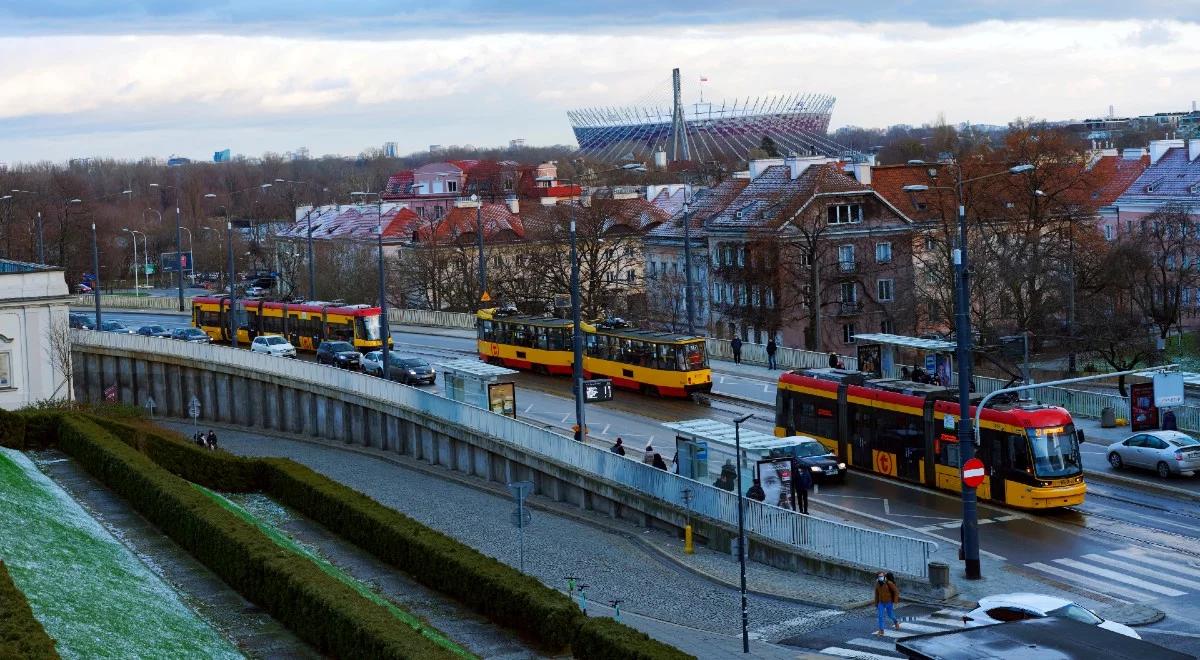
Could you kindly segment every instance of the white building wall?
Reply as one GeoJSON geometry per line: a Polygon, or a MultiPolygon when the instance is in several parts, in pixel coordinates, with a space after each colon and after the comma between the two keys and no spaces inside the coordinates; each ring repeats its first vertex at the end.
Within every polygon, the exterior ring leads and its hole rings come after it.
{"type": "Polygon", "coordinates": [[[62,271],[46,269],[29,272],[0,272],[0,408],[14,410],[45,399],[67,397],[71,386],[55,366],[51,337],[53,328],[59,324],[65,327],[68,322],[68,288],[62,271]]]}

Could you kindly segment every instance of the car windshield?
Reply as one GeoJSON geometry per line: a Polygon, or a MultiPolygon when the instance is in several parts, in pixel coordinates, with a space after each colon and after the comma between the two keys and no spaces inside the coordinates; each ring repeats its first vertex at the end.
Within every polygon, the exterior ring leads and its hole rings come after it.
{"type": "Polygon", "coordinates": [[[828,453],[824,446],[817,442],[806,442],[796,445],[793,449],[793,455],[798,458],[822,456],[828,453]]]}
{"type": "Polygon", "coordinates": [[[203,332],[195,328],[184,330],[184,334],[190,336],[195,336],[203,334],[203,332]]]}
{"type": "Polygon", "coordinates": [[[1089,625],[1099,625],[1103,620],[1081,606],[1072,603],[1045,613],[1050,617],[1071,619],[1089,625]]]}
{"type": "Polygon", "coordinates": [[[265,343],[269,345],[281,345],[287,342],[281,337],[269,337],[265,339],[265,343]]]}
{"type": "Polygon", "coordinates": [[[1033,429],[1028,430],[1034,461],[1035,474],[1043,479],[1079,475],[1082,471],[1078,445],[1073,425],[1069,424],[1064,426],[1033,429]]]}
{"type": "Polygon", "coordinates": [[[418,368],[428,366],[428,363],[421,359],[402,359],[397,361],[398,366],[409,368],[418,368]]]}
{"type": "Polygon", "coordinates": [[[116,330],[121,329],[126,329],[120,322],[111,321],[109,322],[105,322],[102,326],[106,329],[116,330]]]}
{"type": "Polygon", "coordinates": [[[158,333],[164,331],[164,328],[161,326],[147,326],[142,328],[148,332],[158,333]]]}
{"type": "Polygon", "coordinates": [[[329,345],[328,350],[332,352],[353,352],[354,350],[353,346],[347,342],[331,342],[329,345]]]}
{"type": "Polygon", "coordinates": [[[368,361],[378,362],[381,358],[381,353],[378,351],[373,351],[365,354],[364,359],[368,361]]]}

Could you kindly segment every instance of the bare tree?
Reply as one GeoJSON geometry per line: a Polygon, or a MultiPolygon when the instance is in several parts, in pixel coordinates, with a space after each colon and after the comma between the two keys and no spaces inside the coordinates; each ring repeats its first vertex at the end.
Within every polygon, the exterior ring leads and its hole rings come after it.
{"type": "Polygon", "coordinates": [[[74,399],[73,386],[73,371],[71,331],[68,318],[65,316],[52,320],[47,335],[46,357],[49,362],[56,381],[54,390],[49,398],[53,400],[60,399],[70,401],[74,399]]]}
{"type": "Polygon", "coordinates": [[[1186,204],[1170,203],[1143,218],[1140,231],[1123,236],[1118,251],[1122,268],[1132,284],[1132,300],[1148,320],[1157,330],[1160,338],[1165,340],[1171,329],[1179,324],[1182,316],[1184,291],[1193,290],[1200,282],[1200,270],[1196,257],[1200,250],[1200,241],[1196,237],[1197,224],[1193,219],[1191,208],[1186,204]]]}

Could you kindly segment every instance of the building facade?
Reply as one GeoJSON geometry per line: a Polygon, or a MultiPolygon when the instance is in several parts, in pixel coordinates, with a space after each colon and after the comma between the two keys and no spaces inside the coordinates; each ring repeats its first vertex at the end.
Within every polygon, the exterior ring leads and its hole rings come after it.
{"type": "Polygon", "coordinates": [[[70,368],[70,335],[68,317],[69,292],[63,270],[47,266],[4,260],[0,260],[0,409],[13,410],[49,399],[69,399],[71,395],[70,368]]]}

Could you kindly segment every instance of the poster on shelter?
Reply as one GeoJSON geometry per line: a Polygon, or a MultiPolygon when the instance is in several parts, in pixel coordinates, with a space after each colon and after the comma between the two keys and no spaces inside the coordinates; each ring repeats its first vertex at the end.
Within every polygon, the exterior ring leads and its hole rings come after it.
{"type": "Polygon", "coordinates": [[[1148,383],[1138,383],[1130,385],[1130,417],[1131,431],[1135,432],[1159,429],[1158,411],[1154,403],[1154,387],[1152,382],[1148,383]]]}
{"type": "Polygon", "coordinates": [[[778,459],[762,460],[757,462],[757,474],[760,485],[765,494],[764,503],[795,511],[794,495],[792,487],[791,458],[776,458],[778,459]]]}
{"type": "Polygon", "coordinates": [[[951,384],[951,369],[952,365],[951,356],[944,354],[937,354],[937,370],[936,374],[938,379],[938,384],[949,387],[951,384]]]}
{"type": "Polygon", "coordinates": [[[858,371],[869,374],[876,378],[882,378],[881,351],[881,346],[877,343],[857,346],[858,371]]]}
{"type": "Polygon", "coordinates": [[[488,384],[488,400],[489,408],[493,413],[510,416],[515,418],[515,384],[511,382],[502,382],[488,384]]]}

